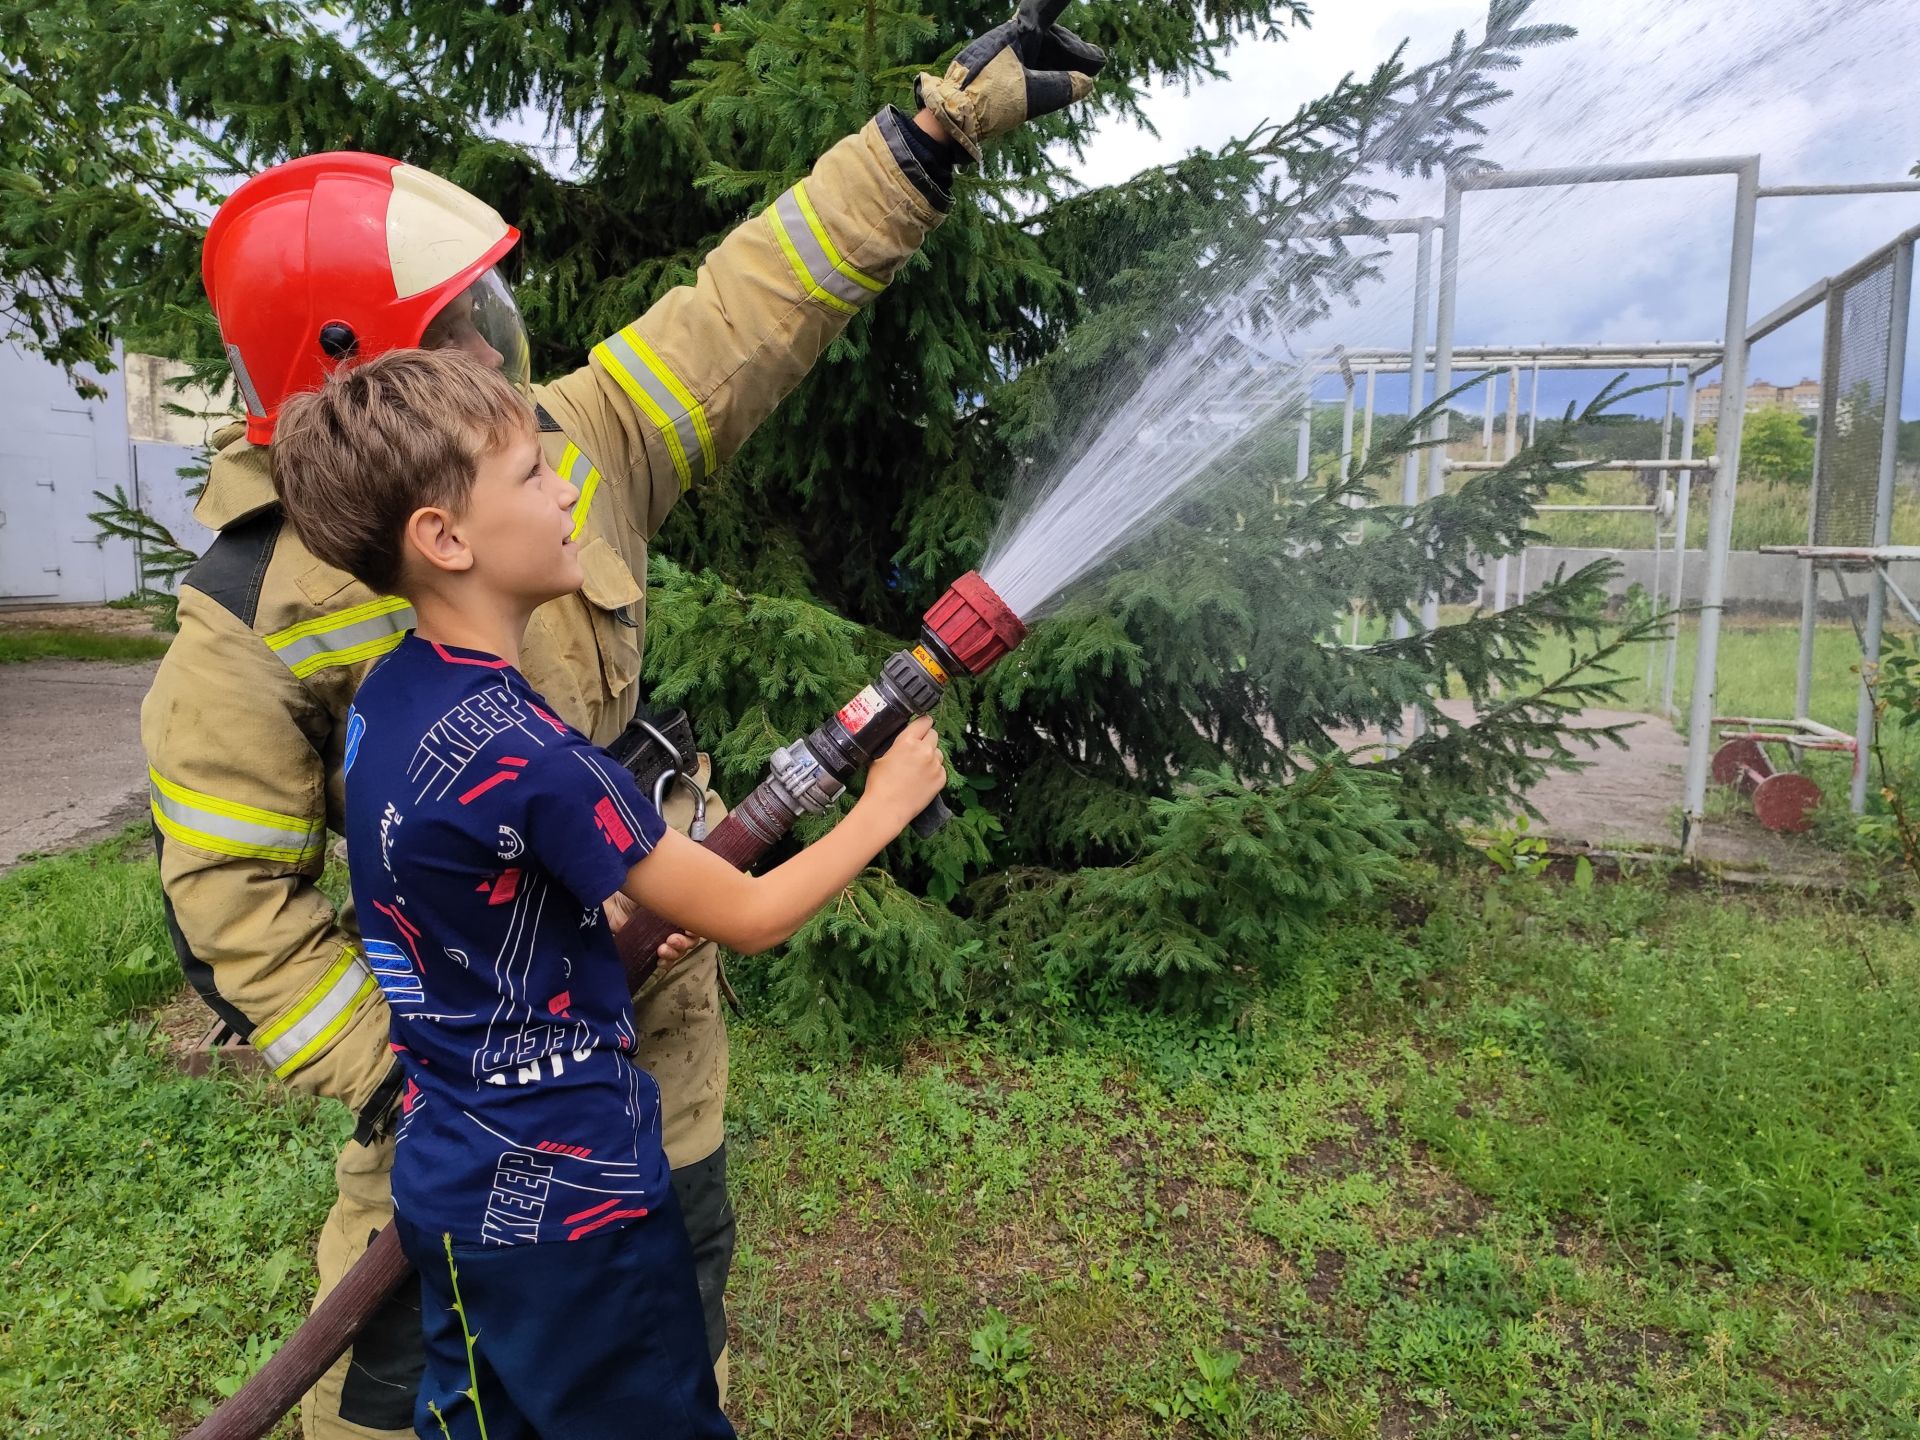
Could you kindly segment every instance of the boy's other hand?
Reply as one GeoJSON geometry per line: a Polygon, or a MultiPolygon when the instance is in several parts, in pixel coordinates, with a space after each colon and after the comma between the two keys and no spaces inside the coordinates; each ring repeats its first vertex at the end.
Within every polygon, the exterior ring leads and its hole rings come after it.
{"type": "MultiPolygon", "coordinates": [[[[658,947],[659,973],[671,968],[705,941],[682,932],[671,936],[658,947]]],[[[623,894],[617,892],[602,904],[611,931],[617,934],[631,919],[637,907],[623,894]]]]}
{"type": "Polygon", "coordinates": [[[630,921],[636,906],[622,894],[617,892],[602,903],[602,908],[611,932],[617,934],[630,921]]]}
{"type": "Polygon", "coordinates": [[[705,941],[684,933],[675,933],[660,945],[657,952],[659,960],[658,971],[662,973],[669,970],[705,941]]]}
{"type": "Polygon", "coordinates": [[[860,804],[885,821],[894,832],[905,828],[946,785],[948,776],[931,717],[922,716],[911,721],[884,755],[875,760],[860,804]]]}

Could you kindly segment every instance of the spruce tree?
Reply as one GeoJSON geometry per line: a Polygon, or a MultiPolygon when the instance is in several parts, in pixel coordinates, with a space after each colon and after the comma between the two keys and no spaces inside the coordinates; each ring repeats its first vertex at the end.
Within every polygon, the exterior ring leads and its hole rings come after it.
{"type": "MultiPolygon", "coordinates": [[[[1289,955],[1301,928],[1383,880],[1412,847],[1450,844],[1460,818],[1510,813],[1546,765],[1570,762],[1565,716],[1605,691],[1576,675],[1535,681],[1525,654],[1546,629],[1602,650],[1595,571],[1544,586],[1519,610],[1352,650],[1339,642],[1350,603],[1379,621],[1466,584],[1481,558],[1515,549],[1567,446],[1554,426],[1516,463],[1405,514],[1372,499],[1414,435],[1381,436],[1366,467],[1293,478],[1290,425],[1258,430],[1141,545],[1106,564],[995,673],[955,688],[939,716],[958,777],[955,822],[931,841],[907,840],[746,982],[803,1039],[836,1045],[936,1011],[1054,1021],[1085,1005],[1156,1002],[1232,1016],[1289,955]],[[1425,711],[1427,732],[1384,762],[1343,756],[1342,737],[1397,723],[1405,706],[1425,711]],[[1450,681],[1485,712],[1472,730],[1452,725],[1433,705],[1450,681]]],[[[1136,4],[1078,4],[1066,19],[1112,57],[1094,102],[1021,131],[960,179],[952,218],[725,470],[680,507],[657,543],[647,675],[656,701],[686,703],[729,795],[755,783],[770,754],[857,690],[955,574],[977,563],[1018,479],[1061,464],[1090,420],[1087,397],[1141,374],[1220,295],[1302,322],[1337,309],[1373,272],[1374,243],[1315,240],[1305,227],[1362,216],[1392,177],[1478,163],[1479,116],[1500,98],[1491,77],[1564,31],[1529,23],[1530,0],[1493,0],[1486,38],[1418,67],[1400,55],[1303,106],[1276,95],[1277,120],[1234,142],[1099,190],[1074,183],[1074,156],[1097,125],[1136,121],[1146,85],[1219,73],[1235,38],[1288,32],[1307,17],[1301,0],[1136,4]]],[[[0,186],[0,288],[18,329],[64,363],[98,362],[114,332],[181,351],[208,344],[197,291],[197,229],[204,206],[246,172],[315,147],[371,148],[436,170],[488,199],[524,230],[516,276],[541,372],[565,367],[692,271],[718,238],[802,175],[815,156],[1004,14],[1004,0],[907,7],[870,0],[525,4],[520,0],[358,0],[321,12],[268,0],[71,0],[56,18],[24,0],[0,0],[0,138],[16,161],[0,186]],[[580,146],[571,172],[491,133],[504,117],[531,111],[580,146]]]]}

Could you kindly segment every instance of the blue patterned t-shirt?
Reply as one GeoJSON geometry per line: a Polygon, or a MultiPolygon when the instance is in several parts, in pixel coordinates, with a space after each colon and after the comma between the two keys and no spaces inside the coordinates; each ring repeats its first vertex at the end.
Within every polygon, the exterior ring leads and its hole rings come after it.
{"type": "Polygon", "coordinates": [[[622,969],[601,906],[659,841],[666,825],[624,768],[564,723],[506,660],[428,642],[410,633],[363,683],[349,717],[346,756],[346,834],[351,882],[367,959],[392,1011],[391,1041],[406,1074],[392,1183],[397,1211],[423,1230],[467,1243],[504,1245],[573,1240],[636,1221],[660,1201],[669,1185],[655,1081],[634,1063],[635,1024],[622,969]]]}

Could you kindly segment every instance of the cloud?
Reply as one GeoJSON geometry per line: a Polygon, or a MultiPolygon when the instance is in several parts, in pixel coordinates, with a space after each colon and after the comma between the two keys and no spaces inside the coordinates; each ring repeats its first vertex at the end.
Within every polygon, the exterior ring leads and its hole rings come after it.
{"type": "MultiPolygon", "coordinates": [[[[1489,156],[1507,168],[1759,152],[1764,185],[1903,179],[1920,154],[1920,5],[1894,0],[1546,0],[1538,17],[1577,25],[1579,39],[1529,57],[1511,81],[1515,97],[1490,116],[1489,156]]],[[[1724,329],[1733,190],[1732,179],[1696,179],[1469,196],[1463,238],[1459,343],[1601,342],[1718,339],[1724,329]]],[[[1345,72],[1369,70],[1406,37],[1415,62],[1440,52],[1457,29],[1482,25],[1485,5],[1433,0],[1389,0],[1380,4],[1329,3],[1312,26],[1282,41],[1245,44],[1227,59],[1229,78],[1192,87],[1165,86],[1147,103],[1159,140],[1118,124],[1093,142],[1081,172],[1090,183],[1105,184],[1248,130],[1329,89],[1345,72]]],[[[1920,222],[1920,193],[1847,199],[1779,199],[1762,204],[1750,313],[1759,315],[1920,222]]],[[[1383,286],[1347,324],[1354,344],[1407,344],[1413,244],[1402,240],[1383,286]]],[[[1755,372],[1789,379],[1818,371],[1819,325],[1798,324],[1755,349],[1755,372]]],[[[1438,185],[1402,185],[1397,214],[1437,214],[1438,185]]],[[[1920,364],[1910,364],[1910,408],[1920,408],[1920,364]]]]}

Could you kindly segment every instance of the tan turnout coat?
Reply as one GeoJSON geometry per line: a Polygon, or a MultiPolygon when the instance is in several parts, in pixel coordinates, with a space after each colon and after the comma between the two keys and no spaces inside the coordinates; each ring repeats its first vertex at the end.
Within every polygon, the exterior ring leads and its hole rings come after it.
{"type": "MultiPolygon", "coordinates": [[[[359,1114],[386,1103],[394,1081],[386,1005],[358,949],[352,918],[318,889],[329,833],[341,828],[344,719],[358,684],[412,623],[405,601],[379,596],[309,555],[277,512],[264,451],[233,437],[220,449],[196,514],[221,537],[181,587],[177,636],[142,709],[164,889],[184,967],[202,995],[294,1088],[339,1099],[359,1114]]],[[[524,672],[564,718],[601,744],[615,739],[634,710],[643,648],[647,545],[681,495],[727,461],[861,307],[877,297],[943,216],[890,110],[822,156],[811,176],[732,232],[685,285],[596,347],[583,367],[535,391],[552,428],[541,435],[550,460],[581,492],[575,511],[585,586],[536,612],[524,644],[524,672]]],[[[666,1147],[675,1167],[703,1158],[720,1145],[726,1054],[709,950],[637,996],[642,1061],[661,1082],[666,1147]]],[[[691,810],[683,799],[668,814],[684,828],[691,810]]]]}

